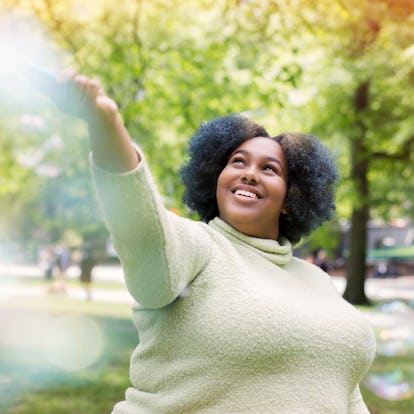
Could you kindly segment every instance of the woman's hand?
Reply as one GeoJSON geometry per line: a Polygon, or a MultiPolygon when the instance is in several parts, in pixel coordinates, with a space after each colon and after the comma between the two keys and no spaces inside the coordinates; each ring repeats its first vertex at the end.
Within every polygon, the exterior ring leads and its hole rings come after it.
{"type": "Polygon", "coordinates": [[[98,81],[79,74],[72,70],[54,71],[36,69],[30,71],[30,78],[36,88],[50,98],[62,112],[84,119],[88,124],[91,147],[95,163],[102,168],[112,172],[123,172],[133,170],[141,159],[134,147],[120,115],[116,103],[107,96],[98,81]]]}
{"type": "Polygon", "coordinates": [[[29,77],[34,86],[53,101],[61,111],[70,115],[84,119],[89,122],[94,122],[99,121],[99,118],[104,118],[116,114],[118,109],[116,103],[110,98],[106,94],[97,80],[89,78],[85,76],[77,74],[74,70],[68,69],[60,71],[51,71],[38,68],[30,71],[29,77]]]}

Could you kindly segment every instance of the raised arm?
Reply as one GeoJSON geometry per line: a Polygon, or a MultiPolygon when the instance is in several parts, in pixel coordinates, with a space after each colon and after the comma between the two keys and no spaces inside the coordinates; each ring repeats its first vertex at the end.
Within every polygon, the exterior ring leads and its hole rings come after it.
{"type": "Polygon", "coordinates": [[[103,169],[112,172],[124,172],[134,169],[140,161],[139,156],[133,147],[132,142],[123,122],[115,102],[109,98],[96,80],[77,74],[71,70],[56,72],[45,72],[39,71],[31,72],[30,77],[36,87],[52,99],[61,111],[76,117],[84,119],[88,125],[92,152],[95,163],[103,169]]]}
{"type": "Polygon", "coordinates": [[[124,269],[126,283],[131,294],[142,306],[150,308],[159,308],[167,305],[177,298],[180,293],[200,272],[205,266],[212,254],[212,241],[204,227],[165,210],[161,196],[151,175],[143,155],[139,156],[139,150],[134,147],[114,101],[108,97],[97,82],[69,71],[56,74],[37,74],[36,86],[50,97],[63,112],[84,119],[89,125],[93,161],[91,165],[98,197],[105,222],[124,269]]]}

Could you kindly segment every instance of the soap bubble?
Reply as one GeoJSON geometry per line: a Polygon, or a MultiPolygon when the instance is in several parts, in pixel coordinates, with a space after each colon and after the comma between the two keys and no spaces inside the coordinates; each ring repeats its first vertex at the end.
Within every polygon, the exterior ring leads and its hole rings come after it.
{"type": "Polygon", "coordinates": [[[392,356],[414,354],[414,313],[409,305],[402,301],[395,300],[389,302],[383,303],[377,306],[373,311],[366,314],[376,331],[377,341],[377,355],[392,356]]]}
{"type": "Polygon", "coordinates": [[[364,385],[372,392],[379,397],[391,401],[398,401],[412,398],[414,394],[413,384],[409,381],[405,379],[405,373],[401,370],[395,370],[390,372],[374,374],[368,374],[364,380],[364,385]]]}
{"type": "Polygon", "coordinates": [[[383,303],[379,305],[379,309],[383,312],[388,313],[409,314],[413,313],[413,312],[410,306],[406,303],[402,301],[398,300],[394,300],[392,301],[383,303]]]}
{"type": "MultiPolygon", "coordinates": [[[[414,312],[408,304],[400,300],[395,300],[379,304],[374,310],[366,313],[366,315],[375,329],[377,344],[377,355],[387,357],[391,357],[407,355],[414,355],[414,312]]],[[[363,382],[366,388],[382,399],[392,401],[396,401],[409,399],[414,396],[414,374],[408,369],[396,369],[392,371],[375,373],[369,373],[365,378],[363,382]]]]}
{"type": "Polygon", "coordinates": [[[390,329],[383,329],[378,332],[377,339],[377,352],[379,355],[390,356],[414,354],[414,332],[413,327],[408,324],[402,325],[402,324],[390,329]]]}

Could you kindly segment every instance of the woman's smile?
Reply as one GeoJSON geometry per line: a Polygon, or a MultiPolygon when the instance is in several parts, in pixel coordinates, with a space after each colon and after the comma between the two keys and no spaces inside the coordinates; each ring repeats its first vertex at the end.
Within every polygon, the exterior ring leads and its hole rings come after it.
{"type": "Polygon", "coordinates": [[[257,200],[263,198],[258,192],[256,189],[250,187],[250,186],[240,185],[242,186],[238,186],[233,190],[232,191],[235,196],[239,196],[241,200],[245,201],[247,199],[252,199],[257,200]]]}

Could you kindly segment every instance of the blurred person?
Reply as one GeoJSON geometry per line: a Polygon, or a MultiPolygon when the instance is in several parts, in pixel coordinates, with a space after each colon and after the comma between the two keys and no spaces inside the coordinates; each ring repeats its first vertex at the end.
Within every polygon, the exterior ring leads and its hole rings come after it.
{"type": "Polygon", "coordinates": [[[50,288],[49,291],[50,293],[59,294],[66,294],[66,281],[67,273],[66,275],[68,269],[71,264],[71,252],[69,248],[64,244],[60,244],[56,246],[54,253],[56,257],[56,265],[58,270],[57,275],[57,279],[50,288]]]}
{"type": "Polygon", "coordinates": [[[334,212],[334,197],[339,175],[332,156],[316,137],[307,134],[287,133],[271,137],[263,127],[240,115],[234,114],[214,119],[201,125],[189,142],[189,159],[180,170],[185,187],[184,201],[199,214],[201,221],[188,220],[166,210],[142,151],[130,138],[114,101],[106,95],[98,82],[72,72],[63,72],[56,81],[43,79],[39,87],[54,100],[62,111],[82,118],[88,123],[91,146],[91,167],[105,221],[123,266],[127,286],[134,299],[133,316],[139,335],[139,343],[131,358],[130,376],[132,385],[126,392],[125,399],[115,405],[112,414],[163,413],[187,413],[370,414],[359,391],[359,382],[369,368],[375,353],[375,338],[371,326],[362,314],[342,298],[325,272],[318,267],[292,255],[292,245],[331,218],[334,212]]]}
{"type": "Polygon", "coordinates": [[[39,267],[42,269],[44,278],[46,281],[50,281],[54,278],[54,274],[56,263],[56,257],[53,245],[49,245],[41,249],[39,256],[39,267]]]}
{"type": "Polygon", "coordinates": [[[323,270],[324,272],[328,272],[329,270],[329,262],[327,252],[324,250],[319,250],[316,256],[315,260],[315,264],[323,270]]]}
{"type": "Polygon", "coordinates": [[[92,275],[92,271],[96,263],[95,259],[93,255],[92,249],[88,247],[84,249],[80,263],[80,280],[84,288],[87,300],[91,300],[91,289],[92,275]]]}
{"type": "Polygon", "coordinates": [[[305,257],[305,259],[304,260],[309,263],[314,264],[315,264],[315,258],[314,254],[310,253],[305,257]]]}

